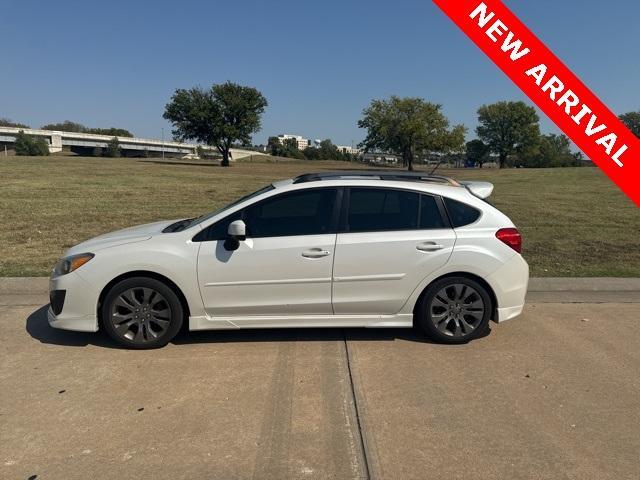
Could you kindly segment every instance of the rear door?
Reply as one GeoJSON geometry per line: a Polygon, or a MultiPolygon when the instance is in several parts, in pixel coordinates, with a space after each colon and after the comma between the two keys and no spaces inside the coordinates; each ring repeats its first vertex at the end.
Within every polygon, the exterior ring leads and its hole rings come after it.
{"type": "Polygon", "coordinates": [[[334,314],[393,314],[398,312],[421,280],[434,271],[446,264],[453,250],[456,237],[454,231],[449,225],[440,198],[408,190],[388,188],[351,187],[346,190],[345,206],[343,210],[341,232],[337,235],[334,264],[332,292],[334,314]]]}

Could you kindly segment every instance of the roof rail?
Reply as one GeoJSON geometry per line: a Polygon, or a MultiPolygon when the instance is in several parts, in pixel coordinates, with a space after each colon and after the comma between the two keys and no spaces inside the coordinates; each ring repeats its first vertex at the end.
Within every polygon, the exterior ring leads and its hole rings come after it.
{"type": "Polygon", "coordinates": [[[293,179],[294,184],[327,180],[375,179],[391,181],[420,181],[438,183],[454,186],[461,186],[458,182],[448,177],[443,176],[431,175],[425,173],[419,172],[379,170],[360,170],[346,171],[332,171],[303,174],[293,179]]]}

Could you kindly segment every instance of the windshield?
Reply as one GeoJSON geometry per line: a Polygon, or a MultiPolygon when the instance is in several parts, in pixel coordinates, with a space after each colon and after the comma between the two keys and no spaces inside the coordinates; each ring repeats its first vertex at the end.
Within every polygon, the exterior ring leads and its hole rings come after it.
{"type": "Polygon", "coordinates": [[[183,228],[184,229],[188,227],[194,226],[215,216],[245,201],[258,196],[272,190],[276,187],[270,184],[254,192],[244,196],[221,208],[215,211],[193,219],[190,223],[183,228]]]}

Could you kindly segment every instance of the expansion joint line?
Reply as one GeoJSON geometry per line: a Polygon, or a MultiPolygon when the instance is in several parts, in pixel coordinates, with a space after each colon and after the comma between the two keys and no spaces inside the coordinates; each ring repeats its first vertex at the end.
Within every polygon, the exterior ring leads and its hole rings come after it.
{"type": "Polygon", "coordinates": [[[364,471],[364,479],[369,480],[372,478],[371,473],[363,428],[356,393],[354,382],[348,343],[345,330],[343,330],[343,340],[347,364],[347,369],[351,394],[353,401],[353,407],[355,412],[355,416],[358,434],[358,439],[360,450],[362,453],[362,460],[364,471]]]}

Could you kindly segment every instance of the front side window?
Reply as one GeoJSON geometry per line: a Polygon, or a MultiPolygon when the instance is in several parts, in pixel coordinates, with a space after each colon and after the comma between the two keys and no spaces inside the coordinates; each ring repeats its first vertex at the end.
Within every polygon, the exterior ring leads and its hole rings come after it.
{"type": "Polygon", "coordinates": [[[183,229],[199,224],[230,209],[235,206],[250,199],[258,196],[275,189],[274,185],[268,185],[256,191],[246,195],[236,200],[213,212],[209,213],[197,218],[185,225],[183,229]]]}
{"type": "Polygon", "coordinates": [[[333,232],[333,214],[337,191],[334,187],[286,193],[275,196],[247,207],[230,215],[210,226],[195,236],[193,241],[214,241],[226,239],[229,224],[236,220],[243,220],[247,227],[247,236],[254,238],[321,234],[333,232]]]}
{"type": "Polygon", "coordinates": [[[243,219],[247,226],[247,232],[249,237],[273,237],[322,234],[331,233],[334,207],[337,190],[333,188],[317,189],[286,193],[263,201],[248,207],[244,210],[243,219]]]}

